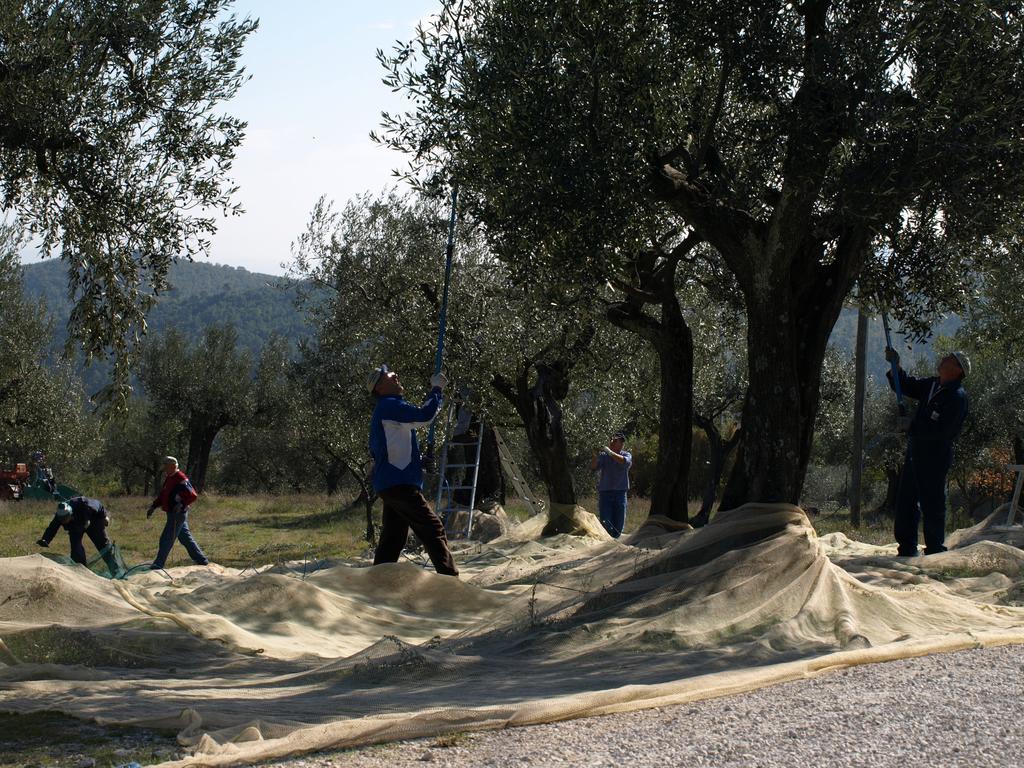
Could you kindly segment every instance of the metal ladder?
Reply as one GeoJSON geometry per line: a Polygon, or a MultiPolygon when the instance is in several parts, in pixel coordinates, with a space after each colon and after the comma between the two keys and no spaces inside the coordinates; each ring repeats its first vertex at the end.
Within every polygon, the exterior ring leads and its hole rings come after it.
{"type": "Polygon", "coordinates": [[[499,431],[492,427],[496,441],[502,467],[519,496],[526,504],[530,511],[532,517],[544,511],[544,503],[534,495],[499,431]]]}
{"type": "MultiPolygon", "coordinates": [[[[461,442],[453,443],[451,436],[447,437],[441,448],[441,458],[435,503],[435,511],[442,520],[446,530],[452,536],[470,537],[474,517],[477,485],[481,455],[484,426],[482,420],[477,420],[477,433],[475,442],[461,442]],[[471,452],[474,461],[449,462],[450,452],[453,444],[463,449],[463,454],[471,452]],[[467,469],[471,469],[469,485],[451,484],[448,477],[448,470],[455,470],[458,477],[457,483],[461,483],[467,469]],[[451,526],[460,511],[469,513],[465,529],[453,530],[451,526]],[[469,504],[461,504],[455,499],[458,491],[469,491],[469,504]]],[[[453,403],[449,411],[448,423],[450,429],[457,406],[453,403]]],[[[471,417],[470,424],[475,423],[471,417]]]]}

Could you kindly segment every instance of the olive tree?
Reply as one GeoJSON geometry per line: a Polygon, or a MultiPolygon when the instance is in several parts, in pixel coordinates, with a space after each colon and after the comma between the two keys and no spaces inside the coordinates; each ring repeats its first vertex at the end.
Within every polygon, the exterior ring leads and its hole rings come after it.
{"type": "Polygon", "coordinates": [[[0,206],[23,224],[46,253],[56,253],[68,267],[71,330],[89,357],[114,349],[122,379],[128,368],[124,354],[145,330],[144,314],[165,287],[169,263],[206,252],[217,215],[237,213],[227,175],[244,132],[245,122],[218,111],[237,91],[247,77],[239,66],[241,48],[258,23],[231,15],[232,0],[113,0],[109,2],[31,0],[0,7],[0,206]]]}
{"type": "Polygon", "coordinates": [[[17,249],[21,241],[20,233],[12,227],[0,227],[0,464],[27,462],[31,452],[38,449],[45,451],[49,461],[60,471],[82,469],[88,464],[96,445],[96,423],[86,415],[86,399],[81,385],[68,366],[50,361],[48,352],[51,330],[43,302],[34,302],[25,296],[17,249]]]}
{"type": "MultiPolygon", "coordinates": [[[[379,198],[358,198],[337,212],[323,200],[314,211],[308,228],[296,244],[292,274],[306,281],[312,292],[306,304],[318,328],[314,367],[342,387],[345,397],[355,398],[357,413],[345,412],[358,421],[355,456],[333,451],[350,468],[362,464],[366,442],[365,426],[372,404],[355,396],[369,370],[382,362],[397,368],[414,399],[432,372],[441,299],[447,212],[423,197],[402,197],[392,192],[379,198]]],[[[588,291],[524,290],[510,279],[506,267],[489,253],[475,223],[469,220],[461,225],[449,305],[446,365],[456,389],[464,388],[474,408],[494,419],[514,414],[526,433],[539,472],[554,503],[572,507],[577,502],[573,465],[579,457],[568,441],[562,405],[577,382],[600,397],[609,366],[599,359],[608,348],[597,332],[604,308],[588,291]]]]}
{"type": "Polygon", "coordinates": [[[771,3],[620,0],[588,5],[567,0],[448,0],[412,42],[382,56],[390,84],[413,98],[408,113],[386,116],[382,140],[411,155],[410,175],[429,183],[431,173],[457,179],[506,258],[538,275],[537,257],[555,281],[627,271],[655,244],[659,261],[671,269],[675,249],[693,235],[709,245],[735,280],[746,310],[749,384],[742,413],[743,434],[722,504],[733,507],[746,501],[798,501],[810,455],[820,398],[821,371],[831,330],[854,285],[887,301],[906,321],[958,295],[961,274],[991,255],[1018,226],[1024,186],[1024,91],[1021,87],[1023,17],[1018,3],[957,0],[771,3]]]}
{"type": "Polygon", "coordinates": [[[252,366],[249,353],[237,347],[237,334],[232,326],[208,326],[202,338],[192,341],[173,329],[162,337],[151,339],[145,347],[139,376],[146,394],[157,414],[163,419],[173,419],[181,424],[187,447],[186,470],[197,490],[202,491],[206,485],[208,468],[214,443],[223,429],[240,424],[252,414],[252,366]]]}

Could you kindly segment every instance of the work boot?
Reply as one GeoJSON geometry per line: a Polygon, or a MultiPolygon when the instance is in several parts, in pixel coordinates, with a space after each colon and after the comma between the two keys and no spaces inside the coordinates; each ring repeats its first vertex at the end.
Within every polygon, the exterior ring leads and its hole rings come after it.
{"type": "Polygon", "coordinates": [[[102,559],[106,565],[111,577],[115,579],[119,578],[122,574],[116,559],[111,552],[104,554],[102,559]]]}

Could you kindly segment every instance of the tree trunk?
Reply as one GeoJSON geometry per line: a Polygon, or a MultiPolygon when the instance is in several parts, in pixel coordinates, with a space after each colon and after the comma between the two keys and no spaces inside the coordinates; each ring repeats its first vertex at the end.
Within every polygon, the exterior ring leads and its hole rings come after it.
{"type": "Polygon", "coordinates": [[[692,335],[673,291],[662,299],[660,323],[645,314],[641,305],[629,302],[613,306],[608,313],[609,320],[618,327],[636,334],[652,343],[658,355],[660,376],[658,449],[655,474],[651,489],[650,514],[663,516],[682,522],[688,522],[688,475],[692,451],[693,395],[693,348],[692,335]]]}
{"type": "Polygon", "coordinates": [[[864,433],[864,410],[866,383],[866,351],[868,319],[862,308],[858,310],[855,356],[855,387],[853,444],[851,470],[850,511],[851,526],[858,527],[861,523],[861,507],[864,433]]]}
{"type": "Polygon", "coordinates": [[[365,540],[371,545],[375,545],[377,542],[376,531],[373,516],[373,508],[375,496],[364,492],[364,508],[366,520],[365,540]]]}
{"type": "MultiPolygon", "coordinates": [[[[748,339],[749,385],[741,417],[743,432],[736,464],[727,485],[722,502],[723,508],[730,509],[751,501],[797,503],[802,483],[802,468],[806,461],[802,459],[803,433],[808,430],[808,411],[801,396],[803,388],[798,372],[798,345],[796,319],[788,304],[788,296],[781,301],[762,301],[748,306],[748,339]]],[[[818,361],[820,366],[825,352],[822,348],[818,361]]],[[[813,421],[814,410],[809,415],[813,421]]]]}
{"type": "Polygon", "coordinates": [[[702,504],[698,513],[690,522],[695,527],[700,527],[708,523],[716,500],[726,462],[729,456],[738,443],[740,435],[738,429],[729,440],[724,440],[713,419],[694,413],[694,422],[704,431],[707,436],[709,448],[709,469],[702,495],[702,504]]]}
{"type": "Polygon", "coordinates": [[[332,496],[338,493],[342,477],[343,477],[344,468],[342,464],[333,458],[324,470],[324,477],[327,495],[332,496]]]}
{"type": "Polygon", "coordinates": [[[893,518],[895,515],[896,502],[900,472],[898,468],[886,467],[884,471],[886,476],[886,492],[885,497],[881,504],[872,512],[873,516],[878,517],[883,516],[893,518]]]}
{"type": "Polygon", "coordinates": [[[208,425],[192,431],[190,435],[188,458],[186,464],[186,473],[197,493],[203,492],[205,486],[209,461],[213,443],[223,426],[219,425],[208,425]]]}
{"type": "Polygon", "coordinates": [[[538,464],[538,468],[552,504],[574,505],[577,501],[568,454],[567,442],[565,437],[560,400],[553,391],[556,385],[552,380],[556,375],[545,366],[538,366],[538,382],[533,388],[519,393],[518,399],[521,405],[517,408],[526,430],[527,438],[538,464]]]}
{"type": "Polygon", "coordinates": [[[560,359],[552,364],[538,363],[523,365],[513,384],[498,374],[491,384],[513,405],[522,422],[542,479],[552,504],[575,505],[577,501],[568,454],[560,402],[568,394],[568,365],[560,359]],[[531,387],[529,383],[529,372],[536,369],[536,383],[531,387]]]}
{"type": "Polygon", "coordinates": [[[373,518],[373,507],[376,500],[377,496],[373,489],[368,477],[362,477],[354,472],[350,472],[360,486],[360,492],[355,503],[362,503],[364,508],[366,523],[366,528],[364,536],[367,542],[372,545],[376,543],[376,529],[373,518]]]}
{"type": "Polygon", "coordinates": [[[485,423],[481,423],[480,427],[484,430],[477,479],[477,502],[486,501],[494,501],[500,504],[504,504],[504,481],[496,439],[492,427],[485,423]]]}
{"type": "Polygon", "coordinates": [[[815,421],[819,406],[821,373],[828,340],[863,258],[866,239],[852,235],[846,248],[840,246],[832,264],[822,265],[823,253],[811,249],[792,266],[791,285],[773,291],[754,280],[747,288],[749,385],[742,413],[742,435],[737,458],[722,501],[722,508],[734,508],[748,502],[775,502],[798,504],[813,442],[815,421]]]}
{"type": "Polygon", "coordinates": [[[655,476],[652,484],[650,514],[662,515],[681,522],[688,522],[688,476],[692,450],[693,388],[693,345],[691,332],[674,297],[662,304],[662,333],[655,345],[658,352],[660,365],[659,437],[655,476]]]}

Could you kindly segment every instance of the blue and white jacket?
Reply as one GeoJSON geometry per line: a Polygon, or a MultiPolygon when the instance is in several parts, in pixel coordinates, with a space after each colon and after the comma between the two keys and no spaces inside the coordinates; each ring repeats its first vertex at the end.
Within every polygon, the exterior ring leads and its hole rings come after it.
{"type": "Polygon", "coordinates": [[[398,485],[411,485],[423,488],[422,464],[415,430],[429,426],[440,410],[442,399],[441,389],[433,389],[422,406],[416,407],[399,395],[379,397],[370,424],[369,448],[374,461],[372,482],[376,492],[398,485]]]}

